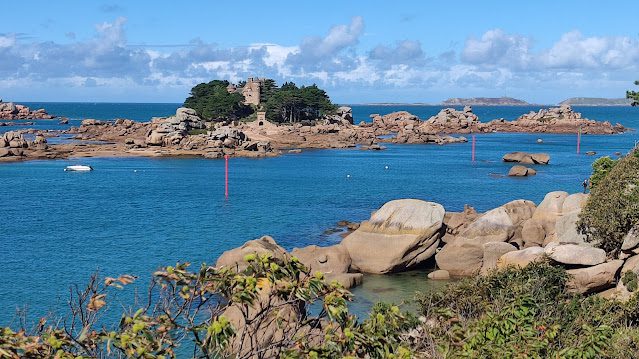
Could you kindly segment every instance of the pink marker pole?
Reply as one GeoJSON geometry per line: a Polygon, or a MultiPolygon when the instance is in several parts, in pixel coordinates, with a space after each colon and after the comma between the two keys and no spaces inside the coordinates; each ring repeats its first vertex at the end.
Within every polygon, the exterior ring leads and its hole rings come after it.
{"type": "Polygon", "coordinates": [[[471,158],[472,162],[475,162],[475,154],[476,142],[476,138],[474,134],[472,137],[472,141],[471,158]]]}
{"type": "Polygon", "coordinates": [[[229,155],[226,155],[224,156],[225,160],[225,199],[228,199],[229,195],[228,175],[228,171],[229,155]]]}
{"type": "Polygon", "coordinates": [[[577,136],[577,154],[581,153],[580,152],[580,148],[581,132],[581,128],[579,128],[577,136]]]}

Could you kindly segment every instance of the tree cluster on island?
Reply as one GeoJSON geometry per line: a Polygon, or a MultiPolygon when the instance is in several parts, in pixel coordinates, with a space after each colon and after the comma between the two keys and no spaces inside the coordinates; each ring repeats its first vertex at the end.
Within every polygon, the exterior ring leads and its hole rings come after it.
{"type": "MultiPolygon", "coordinates": [[[[626,93],[626,98],[632,100],[631,106],[638,106],[639,104],[639,91],[634,91],[628,90],[626,93]]],[[[639,85],[639,80],[634,82],[635,85],[639,85]]]]}
{"type": "Polygon", "coordinates": [[[242,81],[237,84],[233,84],[225,80],[214,80],[207,83],[201,83],[192,88],[189,96],[184,103],[184,107],[192,108],[203,118],[207,120],[230,120],[253,119],[256,112],[263,110],[266,114],[266,118],[274,122],[283,123],[292,123],[315,120],[332,113],[338,108],[332,103],[326,91],[314,84],[309,86],[298,86],[292,82],[286,82],[279,87],[273,79],[265,79],[261,85],[260,94],[260,105],[247,104],[242,94],[238,92],[231,92],[227,89],[231,86],[241,88],[247,83],[242,81]]]}

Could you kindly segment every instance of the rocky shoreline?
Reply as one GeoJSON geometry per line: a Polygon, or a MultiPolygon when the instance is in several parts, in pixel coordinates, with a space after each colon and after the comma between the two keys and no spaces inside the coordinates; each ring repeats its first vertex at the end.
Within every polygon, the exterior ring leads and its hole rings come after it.
{"type": "Polygon", "coordinates": [[[309,246],[288,252],[268,236],[246,242],[243,246],[226,251],[219,258],[215,266],[242,268],[245,255],[253,253],[263,254],[282,259],[295,257],[314,272],[324,272],[327,281],[337,281],[347,288],[361,284],[365,273],[378,274],[396,273],[416,268],[433,258],[438,269],[427,276],[431,280],[435,280],[484,275],[494,270],[514,266],[522,267],[537,261],[547,261],[566,268],[571,277],[567,287],[573,292],[585,294],[596,293],[608,298],[628,299],[631,294],[620,279],[626,271],[639,272],[639,230],[631,230],[626,236],[620,254],[608,258],[605,251],[586,241],[577,229],[578,217],[588,198],[588,194],[573,194],[558,191],[548,193],[539,205],[527,200],[514,200],[482,214],[467,205],[462,212],[447,212],[441,204],[414,199],[401,199],[388,202],[371,215],[370,219],[353,228],[341,243],[327,247],[309,246]]]}
{"type": "Polygon", "coordinates": [[[440,144],[467,142],[465,137],[451,135],[459,134],[505,132],[554,133],[575,133],[580,130],[585,134],[612,134],[624,132],[625,128],[619,124],[613,125],[609,122],[599,122],[583,118],[568,106],[541,110],[523,115],[514,121],[498,119],[483,124],[467,105],[462,111],[446,108],[425,121],[404,110],[384,115],[371,114],[372,122],[353,123],[352,110],[348,107],[340,107],[336,113],[314,122],[279,125],[262,118],[251,122],[204,122],[193,109],[179,108],[174,116],[163,118],[154,118],[148,122],[137,122],[126,119],[118,119],[114,121],[83,120],[80,126],[61,131],[45,131],[29,129],[5,133],[5,141],[0,143],[0,161],[14,161],[34,159],[50,159],[74,157],[129,157],[133,156],[156,157],[197,156],[208,158],[221,158],[226,155],[240,157],[268,157],[290,152],[298,152],[303,149],[354,148],[366,150],[383,150],[383,143],[440,144]],[[60,144],[47,144],[46,137],[72,136],[73,141],[60,144]],[[26,139],[32,135],[39,139],[37,144],[26,139]]]}

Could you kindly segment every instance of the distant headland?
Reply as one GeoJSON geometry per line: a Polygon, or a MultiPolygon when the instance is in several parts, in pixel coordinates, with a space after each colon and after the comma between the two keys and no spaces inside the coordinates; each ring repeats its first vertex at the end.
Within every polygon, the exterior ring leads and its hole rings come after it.
{"type": "Polygon", "coordinates": [[[583,106],[630,106],[632,101],[631,99],[623,98],[606,98],[584,97],[575,97],[564,100],[558,104],[560,105],[583,106]]]}
{"type": "Polygon", "coordinates": [[[527,102],[522,100],[509,97],[500,97],[496,98],[482,97],[478,97],[474,98],[450,98],[442,102],[442,105],[449,106],[464,106],[468,105],[473,106],[530,106],[531,104],[527,102]]]}

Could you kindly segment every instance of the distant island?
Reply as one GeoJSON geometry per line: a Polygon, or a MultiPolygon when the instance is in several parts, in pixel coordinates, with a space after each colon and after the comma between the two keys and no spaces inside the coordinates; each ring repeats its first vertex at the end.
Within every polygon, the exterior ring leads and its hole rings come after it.
{"type": "Polygon", "coordinates": [[[583,106],[631,106],[631,100],[624,98],[606,98],[584,97],[575,97],[564,100],[558,104],[560,105],[583,106]]]}
{"type": "Polygon", "coordinates": [[[369,103],[358,103],[346,104],[343,106],[436,106],[437,104],[421,102],[406,103],[404,102],[371,102],[369,103]]]}
{"type": "Polygon", "coordinates": [[[467,105],[484,106],[527,106],[532,105],[525,101],[509,97],[490,98],[484,97],[478,97],[476,98],[450,98],[442,102],[442,105],[449,106],[463,106],[467,105]]]}

